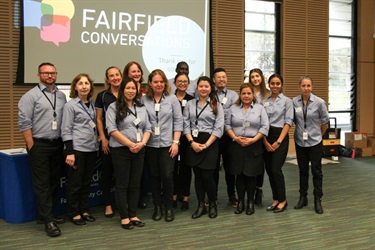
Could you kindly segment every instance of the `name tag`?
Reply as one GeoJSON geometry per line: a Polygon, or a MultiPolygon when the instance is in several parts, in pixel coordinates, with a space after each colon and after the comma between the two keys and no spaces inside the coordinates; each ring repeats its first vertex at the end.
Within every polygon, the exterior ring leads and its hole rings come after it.
{"type": "Polygon", "coordinates": [[[303,132],[303,140],[308,140],[308,133],[307,132],[303,132]]]}
{"type": "Polygon", "coordinates": [[[155,103],[155,107],[154,107],[156,112],[160,111],[160,103],[155,103]]]}
{"type": "Polygon", "coordinates": [[[295,107],[295,112],[300,113],[298,112],[302,112],[302,107],[297,107],[296,109],[295,107]]]}
{"type": "Polygon", "coordinates": [[[185,107],[187,102],[187,100],[183,99],[182,102],[182,106],[185,107]]]}
{"type": "Polygon", "coordinates": [[[221,102],[221,104],[226,104],[228,99],[225,97],[224,97],[221,102]]]}
{"type": "Polygon", "coordinates": [[[155,135],[160,135],[160,128],[161,127],[157,126],[155,128],[155,135]]]}
{"type": "Polygon", "coordinates": [[[52,130],[57,130],[57,121],[53,120],[55,121],[52,121],[52,130]]]}
{"type": "Polygon", "coordinates": [[[91,119],[89,122],[90,127],[94,129],[96,126],[96,125],[91,119]]]}
{"type": "Polygon", "coordinates": [[[140,142],[141,140],[141,136],[139,132],[136,133],[136,138],[137,142],[140,142]]]}
{"type": "Polygon", "coordinates": [[[264,105],[264,107],[268,107],[270,105],[269,102],[265,102],[264,105]]]}
{"type": "Polygon", "coordinates": [[[198,129],[193,129],[192,134],[193,137],[198,137],[199,132],[198,129]]]}
{"type": "Polygon", "coordinates": [[[244,122],[243,125],[243,127],[248,128],[246,127],[250,127],[250,122],[244,122]]]}
{"type": "Polygon", "coordinates": [[[132,122],[136,125],[137,125],[142,121],[138,118],[137,118],[132,122]]]}

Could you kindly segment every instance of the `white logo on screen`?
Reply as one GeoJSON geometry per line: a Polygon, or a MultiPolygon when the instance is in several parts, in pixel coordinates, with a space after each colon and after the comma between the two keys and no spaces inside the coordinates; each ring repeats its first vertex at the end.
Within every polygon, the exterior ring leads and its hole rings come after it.
{"type": "Polygon", "coordinates": [[[176,74],[175,70],[177,62],[184,61],[189,64],[189,78],[193,80],[199,77],[203,72],[205,61],[205,48],[206,44],[205,35],[201,27],[190,19],[182,16],[168,16],[156,22],[149,28],[144,38],[142,52],[145,65],[150,73],[153,69],[162,69],[165,73],[168,79],[174,78],[176,74]]]}

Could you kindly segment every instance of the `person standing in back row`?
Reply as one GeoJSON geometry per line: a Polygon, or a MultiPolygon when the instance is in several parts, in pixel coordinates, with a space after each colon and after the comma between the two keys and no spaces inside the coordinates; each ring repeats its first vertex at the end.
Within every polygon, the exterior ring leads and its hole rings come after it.
{"type": "MultiPolygon", "coordinates": [[[[189,75],[189,65],[184,61],[180,61],[176,66],[175,72],[178,74],[186,74],[188,77],[189,75]]],[[[194,80],[189,80],[189,85],[186,91],[186,93],[194,97],[195,95],[196,97],[197,89],[197,82],[194,80]]],[[[174,82],[175,79],[174,78],[169,80],[169,83],[171,87],[171,93],[175,93],[175,92],[177,88],[174,82]]]]}
{"type": "Polygon", "coordinates": [[[39,216],[44,220],[46,234],[51,237],[61,235],[61,231],[56,224],[64,223],[66,219],[60,218],[53,218],[52,211],[54,199],[59,181],[64,160],[63,157],[63,143],[61,137],[61,126],[63,110],[66,99],[65,94],[58,90],[55,84],[57,77],[56,67],[52,63],[46,62],[39,65],[38,70],[39,84],[23,95],[18,104],[19,111],[18,116],[18,123],[24,138],[31,168],[33,185],[37,200],[39,216]]]}
{"type": "Polygon", "coordinates": [[[321,203],[321,198],[323,194],[322,186],[323,182],[322,164],[321,164],[323,153],[322,136],[328,128],[329,116],[325,101],[311,93],[313,90],[313,81],[311,77],[307,76],[302,76],[299,81],[300,95],[293,98],[294,114],[294,122],[296,126],[294,135],[298,166],[299,167],[300,189],[299,188],[300,197],[295,209],[300,209],[308,205],[307,193],[309,185],[308,186],[309,174],[309,164],[311,161],[311,171],[313,176],[314,196],[314,206],[316,214],[323,214],[323,209],[321,203]]]}
{"type": "MultiPolygon", "coordinates": [[[[263,105],[263,100],[269,97],[270,92],[266,87],[265,78],[263,73],[261,69],[257,68],[253,68],[255,69],[250,70],[249,82],[252,87],[253,87],[254,91],[254,98],[258,101],[256,102],[262,105],[263,105]]],[[[263,193],[262,186],[263,188],[264,178],[264,167],[263,170],[257,177],[257,186],[254,199],[255,204],[258,205],[262,203],[263,193]]]]}
{"type": "MultiPolygon", "coordinates": [[[[217,160],[216,182],[218,187],[219,179],[220,162],[222,161],[224,167],[225,173],[225,177],[227,188],[227,193],[229,201],[229,205],[233,207],[237,207],[237,199],[235,193],[235,180],[236,176],[231,173],[231,163],[230,156],[228,153],[228,146],[231,141],[227,134],[225,132],[219,140],[219,156],[217,160]]],[[[221,68],[216,68],[213,73],[213,81],[215,84],[216,94],[218,101],[222,106],[224,110],[224,117],[228,112],[229,108],[237,101],[239,97],[236,91],[230,90],[226,88],[228,79],[225,69],[221,68]]]]}

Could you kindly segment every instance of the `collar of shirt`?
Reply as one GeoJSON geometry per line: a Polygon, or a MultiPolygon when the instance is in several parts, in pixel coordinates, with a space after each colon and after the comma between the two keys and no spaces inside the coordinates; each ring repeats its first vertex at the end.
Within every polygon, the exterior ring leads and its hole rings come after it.
{"type": "MultiPolygon", "coordinates": [[[[242,109],[243,109],[244,106],[242,102],[240,105],[241,110],[242,109]]],[[[251,110],[252,109],[254,105],[253,101],[250,106],[251,110]]]]}
{"type": "Polygon", "coordinates": [[[52,93],[58,90],[57,86],[55,85],[53,85],[54,87],[53,91],[51,92],[47,86],[41,83],[38,84],[41,91],[44,91],[46,88],[47,91],[52,93]]]}
{"type": "Polygon", "coordinates": [[[222,90],[216,89],[216,92],[219,94],[227,94],[227,88],[226,87],[222,90]]]}

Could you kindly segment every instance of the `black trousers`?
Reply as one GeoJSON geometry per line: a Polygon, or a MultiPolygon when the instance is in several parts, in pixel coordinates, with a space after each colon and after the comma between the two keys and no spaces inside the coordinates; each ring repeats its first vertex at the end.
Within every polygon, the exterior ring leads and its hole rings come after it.
{"type": "MultiPolygon", "coordinates": [[[[287,156],[289,144],[289,139],[288,134],[281,143],[278,149],[274,152],[268,152],[265,148],[264,153],[264,157],[265,167],[268,175],[273,196],[273,200],[278,200],[276,201],[282,202],[286,200],[286,196],[285,179],[282,170],[284,164],[287,156]]],[[[278,138],[283,128],[274,128],[270,127],[269,134],[266,140],[272,145],[278,138]]]]}
{"type": "Polygon", "coordinates": [[[311,161],[311,170],[313,177],[313,185],[314,189],[313,193],[315,197],[319,197],[319,198],[323,196],[322,185],[323,181],[322,164],[321,164],[323,153],[323,149],[322,142],[314,146],[310,147],[301,147],[295,144],[296,149],[297,159],[299,169],[300,187],[299,191],[301,196],[307,196],[308,192],[309,170],[309,164],[311,161]]]}
{"type": "Polygon", "coordinates": [[[236,176],[236,185],[238,196],[239,201],[244,201],[245,199],[245,195],[247,192],[247,199],[249,200],[253,200],[254,198],[255,191],[256,187],[256,177],[254,176],[247,176],[242,173],[241,174],[236,176]]]}
{"type": "Polygon", "coordinates": [[[87,212],[89,200],[90,187],[90,183],[92,178],[93,171],[95,167],[97,156],[97,151],[91,152],[83,152],[74,150],[75,158],[75,162],[76,170],[72,167],[67,165],[67,196],[68,212],[70,217],[74,217],[79,214],[87,212]]]}
{"type": "Polygon", "coordinates": [[[176,195],[181,194],[184,196],[190,196],[190,192],[192,175],[192,170],[190,166],[185,166],[184,161],[178,160],[176,159],[174,166],[174,190],[173,194],[176,195]]]}
{"type": "Polygon", "coordinates": [[[160,148],[146,147],[146,156],[145,156],[150,175],[151,183],[152,194],[154,206],[161,206],[163,202],[166,209],[173,209],[173,192],[174,188],[173,177],[175,158],[171,158],[169,152],[169,147],[160,148]]]}
{"type": "Polygon", "coordinates": [[[121,219],[136,217],[136,212],[140,194],[140,183],[143,171],[145,152],[144,148],[135,154],[131,152],[128,147],[119,147],[117,148],[111,148],[112,154],[112,158],[114,169],[115,176],[116,180],[116,190],[115,195],[117,207],[121,219]]]}
{"type": "Polygon", "coordinates": [[[105,205],[107,206],[112,205],[113,201],[113,199],[111,195],[111,189],[113,188],[115,180],[114,179],[114,173],[112,160],[111,151],[109,154],[105,154],[101,149],[100,151],[101,158],[102,162],[101,165],[102,163],[101,185],[103,193],[103,197],[105,205]]]}
{"type": "Polygon", "coordinates": [[[34,138],[34,144],[31,150],[28,150],[28,155],[31,168],[33,185],[37,201],[39,215],[43,217],[46,222],[51,222],[53,218],[52,210],[56,195],[57,189],[61,175],[62,168],[64,164],[63,149],[63,143],[61,139],[56,140],[38,139],[34,138]]]}
{"type": "Polygon", "coordinates": [[[221,158],[222,158],[224,170],[225,172],[225,178],[227,189],[227,193],[228,197],[235,197],[235,188],[236,176],[230,173],[231,163],[230,156],[228,152],[228,145],[230,144],[231,140],[229,136],[225,134],[219,139],[219,156],[217,160],[217,168],[215,172],[215,180],[217,189],[218,191],[219,177],[220,162],[221,158]]]}
{"type": "Polygon", "coordinates": [[[198,202],[204,202],[205,198],[205,194],[207,194],[207,196],[210,202],[213,202],[217,200],[216,183],[214,177],[214,172],[217,170],[213,169],[204,169],[197,167],[193,167],[193,169],[195,177],[195,182],[194,180],[195,185],[196,197],[197,195],[198,202]]]}

